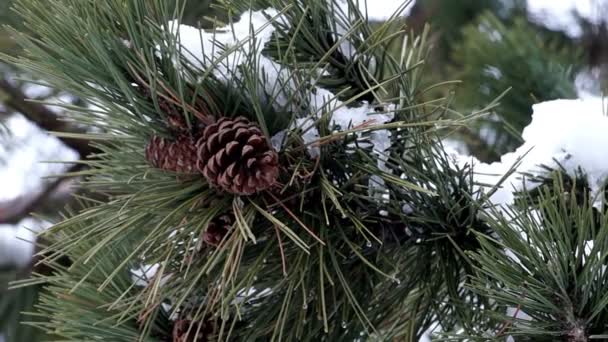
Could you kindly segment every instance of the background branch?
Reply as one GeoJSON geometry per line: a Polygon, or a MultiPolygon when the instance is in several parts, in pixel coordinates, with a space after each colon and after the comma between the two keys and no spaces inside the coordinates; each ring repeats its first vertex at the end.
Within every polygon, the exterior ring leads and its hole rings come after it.
{"type": "MultiPolygon", "coordinates": [[[[64,132],[73,132],[77,131],[74,127],[67,122],[60,119],[58,115],[42,104],[34,102],[27,98],[20,89],[12,85],[6,79],[0,79],[0,101],[7,107],[23,115],[42,129],[47,131],[64,132]]],[[[97,151],[91,146],[87,140],[72,138],[58,137],[64,144],[78,152],[83,159],[97,151]]]]}
{"type": "MultiPolygon", "coordinates": [[[[11,201],[3,203],[0,203],[0,224],[17,224],[39,208],[45,205],[49,199],[53,197],[61,186],[74,178],[70,176],[59,176],[46,184],[46,187],[39,191],[34,193],[27,194],[11,201]]],[[[84,166],[80,164],[77,164],[68,169],[66,173],[68,174],[81,170],[84,166]]]]}

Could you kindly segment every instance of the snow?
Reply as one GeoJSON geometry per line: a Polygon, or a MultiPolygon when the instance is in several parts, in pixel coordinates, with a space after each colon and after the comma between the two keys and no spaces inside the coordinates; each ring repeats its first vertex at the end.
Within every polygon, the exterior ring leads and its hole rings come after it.
{"type": "MultiPolygon", "coordinates": [[[[259,69],[264,71],[260,77],[260,84],[264,84],[266,93],[275,96],[279,95],[275,104],[279,107],[286,106],[290,92],[296,92],[296,83],[289,70],[261,54],[262,47],[269,41],[275,29],[268,17],[278,21],[284,20],[273,8],[262,11],[249,11],[242,15],[241,20],[211,32],[185,25],[180,25],[176,21],[169,23],[171,32],[178,36],[178,40],[186,51],[185,56],[193,65],[200,67],[215,66],[213,71],[215,75],[227,82],[233,77],[241,77],[236,67],[244,63],[249,63],[248,55],[254,55],[259,69]],[[253,31],[256,37],[255,42],[250,38],[253,31]]],[[[390,122],[394,117],[394,107],[388,107],[383,113],[377,113],[374,107],[367,103],[355,108],[349,108],[332,93],[325,89],[315,87],[314,91],[309,91],[307,101],[312,112],[306,113],[306,117],[297,119],[292,127],[300,127],[304,131],[303,138],[306,144],[309,144],[309,153],[314,157],[320,153],[319,148],[314,145],[314,139],[318,139],[318,130],[312,126],[322,113],[331,113],[332,117],[330,125],[336,125],[338,131],[351,129],[366,123],[374,125],[390,122]]],[[[384,168],[383,154],[389,146],[389,133],[385,131],[375,131],[370,134],[375,153],[379,155],[379,167],[384,168]]],[[[391,13],[396,9],[394,5],[392,11],[389,7],[382,9],[391,13]]],[[[273,143],[277,146],[277,136],[273,143]]],[[[309,80],[314,86],[314,79],[309,80]]],[[[341,5],[347,6],[346,2],[341,5]]]]}
{"type": "Polygon", "coordinates": [[[601,7],[605,7],[607,2],[604,0],[527,0],[528,10],[531,17],[538,22],[553,30],[558,30],[563,31],[573,37],[579,37],[582,33],[582,29],[575,14],[577,13],[581,16],[590,20],[596,23],[600,22],[602,18],[602,14],[601,7]]]}
{"type": "Polygon", "coordinates": [[[581,72],[576,75],[575,84],[579,98],[585,99],[590,98],[601,96],[602,92],[601,87],[601,80],[602,76],[601,69],[602,68],[596,67],[589,70],[585,70],[581,72]]]}
{"type": "Polygon", "coordinates": [[[261,11],[248,11],[243,14],[240,21],[231,23],[214,31],[207,31],[186,25],[181,25],[176,20],[169,23],[170,31],[177,37],[182,49],[182,53],[189,63],[204,70],[212,66],[214,76],[225,82],[231,81],[235,78],[242,78],[242,73],[237,67],[245,64],[251,67],[252,62],[255,63],[255,68],[260,77],[259,98],[275,97],[275,105],[279,107],[285,105],[289,96],[286,88],[294,88],[295,80],[290,78],[284,67],[265,56],[261,54],[263,47],[271,39],[274,29],[273,22],[281,22],[285,20],[273,8],[261,11]]]}
{"type": "Polygon", "coordinates": [[[320,147],[315,145],[315,142],[320,139],[319,132],[315,124],[315,120],[308,118],[300,118],[296,119],[292,125],[291,129],[298,129],[303,132],[302,137],[305,145],[307,145],[307,149],[309,154],[312,158],[316,158],[320,156],[320,147]]]}
{"type": "MultiPolygon", "coordinates": [[[[254,51],[258,52],[270,39],[274,30],[273,24],[265,16],[277,17],[277,11],[273,9],[262,11],[249,11],[242,14],[241,20],[229,24],[212,31],[201,30],[195,27],[184,25],[180,25],[178,21],[171,21],[168,25],[172,34],[177,37],[183,49],[182,53],[192,65],[203,68],[214,65],[214,73],[219,79],[229,80],[236,72],[236,67],[249,61],[247,57],[254,51]],[[251,37],[255,35],[255,40],[251,37]]],[[[259,63],[265,68],[271,70],[277,67],[273,62],[257,53],[258,57],[265,60],[259,63]]],[[[268,83],[275,84],[274,80],[270,79],[268,83]]]]}
{"type": "Polygon", "coordinates": [[[17,225],[0,225],[0,267],[15,267],[21,269],[25,268],[31,263],[31,258],[35,251],[35,243],[37,234],[51,226],[51,224],[30,218],[26,218],[17,225]]]}
{"type": "MultiPolygon", "coordinates": [[[[149,285],[150,281],[152,281],[157,274],[162,264],[155,263],[157,264],[148,265],[144,264],[137,268],[130,270],[132,282],[137,286],[142,286],[144,287],[149,285]]],[[[164,275],[160,281],[160,286],[163,286],[169,279],[171,275],[164,275]]]]}
{"type": "Polygon", "coordinates": [[[283,148],[286,141],[287,135],[287,130],[281,130],[271,137],[271,144],[273,148],[276,152],[280,152],[283,148]]]}
{"type": "Polygon", "coordinates": [[[66,169],[66,165],[62,163],[45,163],[45,161],[64,161],[68,162],[78,160],[79,156],[76,152],[68,148],[58,139],[49,135],[21,115],[14,115],[5,122],[11,134],[0,137],[0,158],[5,165],[0,170],[0,202],[7,202],[15,199],[22,195],[39,191],[43,183],[42,178],[63,173],[66,169]]]}
{"type": "Polygon", "coordinates": [[[462,155],[470,155],[471,153],[467,145],[464,141],[457,139],[458,138],[447,137],[442,140],[442,144],[444,149],[449,154],[453,154],[457,156],[462,155]]]}
{"type": "Polygon", "coordinates": [[[562,165],[567,173],[573,175],[579,166],[586,173],[593,193],[597,196],[608,176],[608,160],[605,156],[605,152],[608,148],[608,119],[605,114],[605,105],[600,97],[574,100],[558,100],[541,103],[533,106],[532,122],[524,130],[522,136],[525,143],[514,152],[503,155],[500,161],[491,164],[481,163],[471,157],[456,156],[457,162],[473,164],[477,182],[494,185],[514,167],[515,172],[508,176],[500,189],[490,198],[495,205],[508,205],[513,203],[515,190],[531,189],[537,185],[522,177],[521,173],[541,174],[547,172],[539,166],[544,165],[557,169],[562,165]]]}
{"type": "Polygon", "coordinates": [[[53,91],[53,89],[49,87],[40,84],[30,83],[25,85],[22,89],[22,90],[24,94],[27,98],[43,98],[51,95],[53,91]]]}
{"type": "Polygon", "coordinates": [[[439,323],[435,322],[425,332],[421,337],[418,342],[431,342],[432,340],[432,335],[441,331],[441,326],[439,323]]]}
{"type": "Polygon", "coordinates": [[[367,15],[368,21],[385,21],[390,19],[394,14],[398,12],[399,16],[408,16],[416,1],[392,0],[339,0],[335,2],[340,8],[342,12],[346,14],[351,7],[350,4],[354,4],[363,15],[367,15]]]}
{"type": "MultiPolygon", "coordinates": [[[[44,186],[44,178],[65,172],[68,166],[63,163],[48,163],[44,161],[73,161],[78,160],[79,156],[76,152],[68,148],[58,139],[48,134],[19,114],[15,114],[8,119],[4,123],[8,130],[0,135],[0,198],[0,211],[2,206],[12,202],[23,196],[38,193],[44,186]]],[[[0,266],[7,266],[23,268],[29,265],[35,248],[36,234],[49,227],[49,223],[28,218],[16,225],[0,225],[0,266]]],[[[31,86],[25,88],[28,95],[34,97],[45,95],[49,90],[42,86],[31,86]]]]}

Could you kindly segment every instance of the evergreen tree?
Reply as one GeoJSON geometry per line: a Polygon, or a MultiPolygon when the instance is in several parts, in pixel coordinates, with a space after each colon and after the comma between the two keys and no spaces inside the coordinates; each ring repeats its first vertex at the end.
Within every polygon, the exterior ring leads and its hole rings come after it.
{"type": "MultiPolygon", "coordinates": [[[[583,172],[570,178],[567,169],[553,169],[533,180],[542,184],[533,191],[522,191],[513,206],[497,206],[493,197],[509,185],[517,164],[492,184],[481,183],[475,163],[460,162],[442,143],[445,134],[462,128],[478,117],[499,114],[521,131],[535,101],[575,95],[569,70],[570,51],[554,55],[551,63],[536,65],[548,50],[537,40],[524,40],[534,29],[524,19],[512,17],[509,28],[487,12],[455,18],[464,29],[451,37],[459,42],[449,48],[463,75],[462,97],[450,95],[452,82],[434,82],[438,74],[431,62],[431,31],[406,32],[401,15],[408,1],[386,20],[370,17],[361,2],[347,0],[275,0],[200,2],[153,0],[18,0],[14,8],[33,35],[10,31],[24,52],[18,56],[2,55],[6,61],[84,100],[68,108],[69,117],[88,129],[86,133],[62,133],[63,138],[90,142],[77,165],[83,192],[54,227],[42,235],[39,267],[30,280],[13,283],[18,287],[42,285],[40,298],[24,322],[43,332],[52,341],[313,341],[418,341],[427,331],[441,329],[440,338],[459,340],[540,340],[585,341],[606,335],[605,264],[605,207],[598,207],[583,172]],[[503,79],[492,80],[486,69],[494,56],[503,79]],[[521,86],[503,104],[494,101],[508,86],[521,86]],[[535,56],[511,74],[513,59],[523,54],[535,56]],[[496,41],[474,29],[481,24],[505,39],[496,41]],[[541,82],[520,83],[521,74],[537,75],[541,82]],[[519,98],[520,92],[538,94],[536,98],[519,98]],[[483,85],[492,90],[474,95],[483,85]],[[193,11],[199,5],[211,11],[193,11]]],[[[497,154],[517,146],[513,143],[499,146],[497,154]]]]}

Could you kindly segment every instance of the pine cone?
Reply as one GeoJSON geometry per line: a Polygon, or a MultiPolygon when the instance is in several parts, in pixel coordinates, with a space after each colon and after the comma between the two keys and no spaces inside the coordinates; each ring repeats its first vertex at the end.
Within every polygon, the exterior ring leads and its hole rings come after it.
{"type": "Polygon", "coordinates": [[[205,176],[209,183],[220,188],[229,193],[240,195],[250,195],[268,188],[275,184],[279,173],[278,155],[269,144],[259,127],[242,117],[232,119],[224,117],[215,123],[206,127],[198,144],[198,169],[205,176]]]}
{"type": "Polygon", "coordinates": [[[163,97],[152,93],[150,89],[146,86],[142,84],[138,84],[137,88],[142,96],[152,101],[155,97],[158,104],[160,110],[166,117],[167,125],[172,129],[178,132],[188,132],[188,126],[179,106],[172,103],[163,97]]]}
{"type": "Polygon", "coordinates": [[[218,246],[220,243],[228,233],[231,228],[234,221],[232,217],[228,215],[222,215],[212,221],[208,224],[207,228],[204,232],[202,238],[205,243],[212,246],[218,246]]]}
{"type": "Polygon", "coordinates": [[[180,112],[175,113],[174,111],[173,113],[169,114],[168,115],[166,119],[169,127],[179,132],[187,132],[188,130],[188,126],[184,117],[180,112]]]}
{"type": "Polygon", "coordinates": [[[173,328],[173,342],[206,342],[211,341],[216,329],[214,324],[210,321],[203,322],[201,327],[198,323],[188,320],[182,319],[176,321],[173,328]]]}
{"type": "Polygon", "coordinates": [[[192,174],[197,172],[196,163],[197,165],[197,152],[195,139],[188,135],[181,135],[174,142],[158,136],[154,136],[147,145],[145,153],[146,158],[151,165],[157,168],[169,171],[192,174]]]}

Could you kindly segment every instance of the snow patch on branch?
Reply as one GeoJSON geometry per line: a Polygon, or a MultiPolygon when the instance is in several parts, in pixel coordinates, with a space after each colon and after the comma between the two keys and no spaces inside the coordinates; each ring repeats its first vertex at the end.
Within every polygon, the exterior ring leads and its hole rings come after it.
{"type": "Polygon", "coordinates": [[[168,25],[171,33],[177,37],[182,47],[187,51],[181,51],[192,65],[201,67],[208,66],[221,61],[217,67],[222,75],[229,75],[228,69],[248,62],[245,57],[250,53],[267,43],[270,39],[274,30],[273,24],[267,20],[266,15],[273,16],[278,15],[276,10],[271,9],[266,11],[250,11],[243,13],[241,20],[216,29],[211,31],[203,30],[187,25],[180,25],[178,21],[170,21],[168,25]]]}
{"type": "Polygon", "coordinates": [[[347,14],[353,5],[370,21],[380,22],[389,20],[396,12],[400,16],[408,16],[416,1],[381,0],[341,0],[333,2],[339,6],[343,13],[347,14]]]}
{"type": "MultiPolygon", "coordinates": [[[[139,268],[135,268],[130,270],[132,280],[135,285],[144,287],[149,285],[156,277],[161,266],[162,265],[157,263],[150,265],[143,264],[139,268]]],[[[169,279],[171,275],[166,275],[161,278],[160,282],[160,286],[164,286],[169,279]]]]}
{"type": "MultiPolygon", "coordinates": [[[[260,77],[260,97],[277,96],[277,103],[287,103],[287,96],[282,89],[285,85],[295,82],[289,79],[282,66],[262,54],[263,48],[270,40],[275,30],[274,21],[285,23],[285,19],[279,15],[274,8],[261,11],[250,11],[243,13],[240,20],[211,31],[203,30],[187,25],[180,25],[178,21],[172,21],[168,24],[171,33],[176,36],[181,47],[182,54],[190,64],[204,70],[212,67],[214,76],[227,83],[236,78],[242,78],[243,76],[239,66],[253,66],[260,77]]],[[[181,68],[176,60],[177,67],[181,68]]]]}
{"type": "MultiPolygon", "coordinates": [[[[344,131],[367,123],[371,126],[387,123],[394,119],[394,106],[388,106],[379,114],[371,104],[364,102],[358,107],[351,108],[337,98],[335,94],[316,85],[314,79],[298,80],[298,75],[293,74],[297,71],[290,70],[261,54],[263,47],[271,38],[275,28],[270,18],[285,24],[284,20],[274,8],[261,11],[251,11],[244,13],[239,21],[213,31],[206,31],[186,25],[180,25],[175,21],[169,23],[170,30],[178,39],[184,49],[183,54],[192,65],[203,68],[213,66],[214,73],[219,79],[229,82],[232,78],[241,76],[237,67],[243,65],[250,65],[253,57],[260,76],[259,83],[263,85],[264,93],[259,98],[276,97],[274,105],[299,113],[302,109],[286,102],[295,94],[305,105],[306,111],[294,123],[290,129],[302,128],[304,141],[309,145],[309,154],[314,157],[318,156],[321,150],[312,143],[319,138],[318,129],[313,125],[323,114],[330,113],[332,118],[329,128],[344,131]],[[313,89],[305,94],[298,93],[298,82],[309,82],[313,89]],[[253,41],[252,36],[257,37],[253,41]]],[[[384,129],[370,133],[370,142],[376,153],[381,156],[390,146],[390,133],[384,129]]],[[[392,14],[397,7],[393,6],[386,10],[392,14]]],[[[279,146],[280,139],[276,136],[275,145],[279,146]]],[[[384,163],[380,157],[379,167],[384,167],[384,163]]],[[[345,1],[341,6],[348,6],[345,1]]],[[[369,17],[381,18],[373,15],[369,17]]]]}
{"type": "Polygon", "coordinates": [[[477,183],[495,184],[515,166],[513,173],[507,177],[499,190],[490,198],[495,205],[511,205],[514,200],[514,193],[526,189],[532,189],[539,185],[522,176],[522,172],[540,176],[546,172],[542,165],[558,170],[561,165],[569,175],[574,176],[579,167],[587,175],[593,196],[599,195],[608,177],[608,159],[605,154],[608,149],[608,118],[605,114],[606,107],[601,98],[588,98],[575,100],[558,100],[541,103],[533,106],[532,122],[524,130],[522,136],[525,141],[516,151],[503,155],[500,161],[491,164],[481,163],[474,158],[460,156],[456,158],[459,164],[473,164],[477,183]]]}

